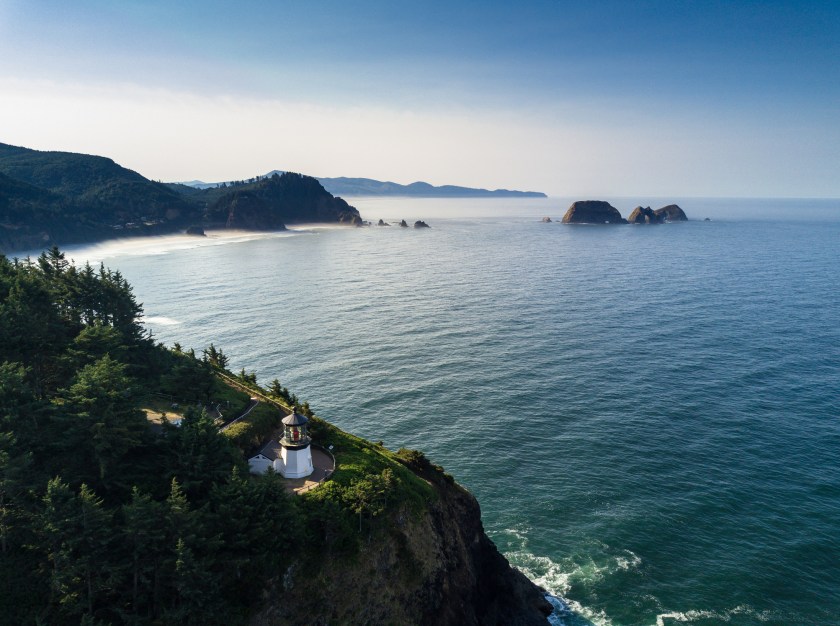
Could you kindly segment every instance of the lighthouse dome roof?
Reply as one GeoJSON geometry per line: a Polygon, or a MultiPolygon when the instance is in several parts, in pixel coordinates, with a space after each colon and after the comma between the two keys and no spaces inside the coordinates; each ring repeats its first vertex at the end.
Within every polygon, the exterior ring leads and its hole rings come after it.
{"type": "Polygon", "coordinates": [[[300,414],[293,410],[291,414],[284,418],[283,417],[282,424],[289,426],[299,426],[307,424],[309,420],[304,416],[300,414]]]}

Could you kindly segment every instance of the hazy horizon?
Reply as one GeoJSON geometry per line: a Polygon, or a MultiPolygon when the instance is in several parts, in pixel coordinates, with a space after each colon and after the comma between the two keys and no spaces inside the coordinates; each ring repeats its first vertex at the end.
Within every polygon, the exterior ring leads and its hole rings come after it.
{"type": "Polygon", "coordinates": [[[233,180],[280,168],[321,177],[360,177],[394,181],[542,191],[552,196],[840,197],[840,7],[833,3],[758,3],[616,2],[439,3],[403,7],[383,2],[296,4],[245,2],[234,8],[218,2],[163,3],[158,0],[116,4],[93,0],[68,5],[47,1],[0,1],[0,116],[9,121],[0,134],[2,142],[34,148],[100,154],[155,180],[233,180]]]}

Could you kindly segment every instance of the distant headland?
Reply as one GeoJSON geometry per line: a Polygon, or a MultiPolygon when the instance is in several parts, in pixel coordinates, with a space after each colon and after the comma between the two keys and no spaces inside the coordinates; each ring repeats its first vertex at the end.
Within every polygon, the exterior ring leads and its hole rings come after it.
{"type": "MultiPolygon", "coordinates": [[[[546,194],[541,192],[500,189],[492,190],[451,185],[436,186],[420,181],[405,185],[389,181],[382,181],[366,178],[334,177],[318,177],[317,179],[330,194],[344,196],[396,196],[457,198],[461,197],[482,198],[488,197],[511,198],[546,198],[546,194]]],[[[208,183],[197,180],[181,183],[181,184],[201,189],[217,187],[223,183],[208,183]]],[[[283,174],[281,170],[274,170],[266,175],[283,174]]]]}

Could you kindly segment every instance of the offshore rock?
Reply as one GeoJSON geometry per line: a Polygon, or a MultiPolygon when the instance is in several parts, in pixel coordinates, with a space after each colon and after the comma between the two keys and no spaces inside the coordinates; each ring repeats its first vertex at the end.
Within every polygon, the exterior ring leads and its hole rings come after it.
{"type": "Polygon", "coordinates": [[[628,218],[627,221],[632,224],[658,224],[663,222],[664,218],[655,212],[649,207],[645,207],[637,206],[631,213],[628,218]]]}
{"type": "Polygon", "coordinates": [[[412,470],[432,484],[437,497],[418,514],[407,509],[394,511],[389,522],[390,531],[367,542],[356,559],[332,558],[319,564],[317,576],[295,575],[293,584],[284,589],[281,579],[266,594],[267,602],[251,620],[252,626],[309,626],[314,624],[432,624],[439,626],[545,626],[552,607],[544,597],[544,591],[511,566],[484,532],[478,502],[471,494],[438,470],[409,466],[412,470]]]}
{"type": "Polygon", "coordinates": [[[547,217],[543,217],[541,221],[544,223],[551,223],[552,221],[550,217],[546,216],[547,217]]]}
{"type": "Polygon", "coordinates": [[[377,224],[379,226],[390,226],[390,224],[386,222],[382,219],[380,218],[377,224]]]}
{"type": "Polygon", "coordinates": [[[625,224],[628,222],[622,218],[618,210],[607,202],[589,200],[587,201],[577,201],[572,204],[562,219],[562,223],[571,224],[571,223],[590,224],[625,224]]]}
{"type": "Polygon", "coordinates": [[[654,211],[655,214],[659,216],[664,220],[673,222],[676,221],[689,221],[684,211],[676,204],[671,204],[654,211]]]}
{"type": "Polygon", "coordinates": [[[361,217],[357,214],[347,212],[340,214],[339,219],[339,223],[352,225],[359,227],[364,226],[364,222],[361,217]]]}
{"type": "Polygon", "coordinates": [[[414,223],[414,228],[430,228],[430,226],[426,223],[423,221],[419,220],[414,223]]]}
{"type": "Polygon", "coordinates": [[[403,228],[408,228],[408,225],[404,219],[400,221],[399,226],[403,228]]]}

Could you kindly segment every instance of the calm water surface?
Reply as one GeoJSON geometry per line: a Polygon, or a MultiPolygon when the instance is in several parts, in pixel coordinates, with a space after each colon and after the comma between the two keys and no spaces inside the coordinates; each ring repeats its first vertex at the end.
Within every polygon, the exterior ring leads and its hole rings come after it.
{"type": "MultiPolygon", "coordinates": [[[[320,228],[279,235],[144,240],[72,249],[69,255],[119,268],[133,285],[157,340],[202,349],[212,341],[230,355],[232,369],[255,370],[263,384],[277,377],[323,415],[345,429],[395,448],[421,448],[479,497],[487,532],[510,560],[560,599],[553,623],[575,625],[840,624],[840,201],[681,200],[692,222],[651,227],[597,227],[539,223],[540,216],[561,217],[569,201],[360,199],[354,202],[366,219],[427,219],[430,230],[373,227],[364,229],[320,228]]],[[[637,201],[613,202],[626,216],[637,201]]]]}

